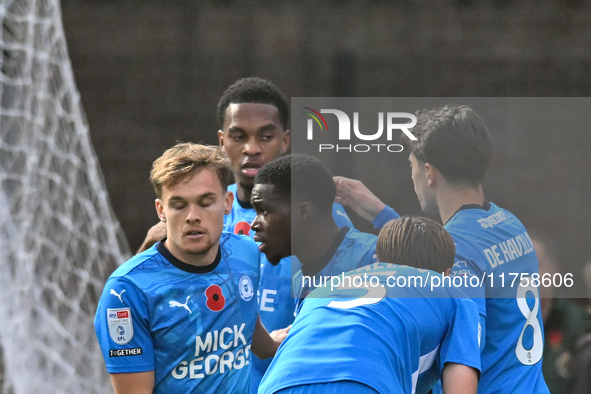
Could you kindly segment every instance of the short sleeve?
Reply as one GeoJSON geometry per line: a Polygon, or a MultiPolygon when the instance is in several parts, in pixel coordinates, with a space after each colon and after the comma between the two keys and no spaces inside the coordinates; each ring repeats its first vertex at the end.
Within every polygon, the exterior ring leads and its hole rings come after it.
{"type": "Polygon", "coordinates": [[[481,334],[480,329],[480,316],[476,305],[471,299],[461,299],[456,302],[451,322],[442,343],[438,364],[441,373],[445,364],[449,362],[465,365],[476,369],[481,370],[480,355],[479,338],[481,334]]]}
{"type": "Polygon", "coordinates": [[[148,303],[144,294],[131,282],[121,278],[111,278],[106,284],[99,302],[94,322],[96,334],[104,357],[108,373],[127,373],[151,371],[155,369],[153,342],[149,327],[149,314],[148,303]]]}

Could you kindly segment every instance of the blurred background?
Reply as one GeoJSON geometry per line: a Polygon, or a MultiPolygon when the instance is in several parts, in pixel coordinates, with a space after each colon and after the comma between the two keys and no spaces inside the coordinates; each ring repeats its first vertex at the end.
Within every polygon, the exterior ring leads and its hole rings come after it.
{"type": "MultiPolygon", "coordinates": [[[[154,206],[155,196],[148,179],[152,161],[178,140],[217,144],[215,107],[223,91],[238,78],[254,75],[273,80],[287,97],[338,96],[388,97],[495,97],[588,96],[591,90],[591,4],[581,0],[545,0],[537,2],[514,0],[406,0],[394,2],[382,0],[280,1],[243,1],[227,0],[179,1],[70,0],[62,2],[63,22],[76,81],[89,124],[91,136],[105,179],[114,211],[122,225],[132,250],[137,250],[149,227],[157,221],[154,206]]],[[[504,126],[490,130],[495,138],[495,157],[484,189],[490,199],[515,213],[527,227],[550,234],[557,244],[557,259],[562,270],[580,275],[582,265],[590,259],[590,232],[591,210],[586,206],[591,197],[588,153],[591,148],[589,123],[560,122],[567,114],[555,112],[543,105],[536,106],[552,124],[540,119],[535,110],[527,113],[503,104],[497,108],[479,111],[487,123],[504,126]]],[[[396,192],[379,195],[402,213],[417,214],[421,211],[411,186],[409,169],[402,166],[396,192]]],[[[363,181],[378,188],[389,174],[383,173],[363,181]]],[[[353,165],[346,175],[356,175],[353,165]]]]}

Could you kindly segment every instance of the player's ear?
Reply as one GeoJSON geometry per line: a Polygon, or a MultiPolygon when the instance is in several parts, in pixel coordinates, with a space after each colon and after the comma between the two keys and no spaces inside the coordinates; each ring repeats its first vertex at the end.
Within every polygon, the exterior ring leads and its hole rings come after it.
{"type": "Polygon", "coordinates": [[[300,222],[304,222],[308,221],[311,213],[311,204],[308,202],[301,202],[296,205],[296,216],[299,220],[300,222]]]}
{"type": "Polygon", "coordinates": [[[449,268],[444,271],[444,275],[447,276],[449,276],[451,272],[452,268],[451,267],[449,268]]]}
{"type": "Polygon", "coordinates": [[[427,186],[431,187],[432,186],[434,185],[437,180],[439,173],[437,169],[429,163],[425,163],[424,165],[426,170],[425,173],[427,180],[427,186]]]}
{"type": "Polygon", "coordinates": [[[162,201],[163,200],[157,199],[155,201],[155,205],[157,213],[159,218],[162,222],[166,222],[166,216],[164,212],[164,205],[162,201]]]}
{"type": "Polygon", "coordinates": [[[219,146],[225,151],[224,142],[223,130],[218,130],[217,134],[219,146]]]}
{"type": "Polygon", "coordinates": [[[225,208],[224,213],[227,215],[231,213],[234,199],[234,195],[231,191],[227,191],[225,197],[225,202],[224,200],[225,208]]]}
{"type": "Polygon", "coordinates": [[[282,154],[286,153],[289,147],[291,139],[291,134],[290,130],[287,130],[283,132],[282,140],[282,144],[281,153],[282,154]]]}

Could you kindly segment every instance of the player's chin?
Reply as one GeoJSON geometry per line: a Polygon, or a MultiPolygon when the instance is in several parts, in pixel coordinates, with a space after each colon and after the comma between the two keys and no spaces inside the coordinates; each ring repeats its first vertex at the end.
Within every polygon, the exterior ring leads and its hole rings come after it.
{"type": "Polygon", "coordinates": [[[214,244],[208,241],[209,242],[198,243],[194,243],[187,245],[185,245],[184,252],[190,254],[199,255],[204,254],[210,251],[214,244]]]}
{"type": "Polygon", "coordinates": [[[278,254],[273,252],[274,251],[270,251],[268,252],[264,252],[265,256],[270,263],[275,266],[278,265],[282,258],[281,255],[278,254]]]}
{"type": "Polygon", "coordinates": [[[254,181],[255,177],[253,175],[252,177],[241,174],[239,178],[239,182],[242,187],[249,189],[254,187],[254,181]]]}

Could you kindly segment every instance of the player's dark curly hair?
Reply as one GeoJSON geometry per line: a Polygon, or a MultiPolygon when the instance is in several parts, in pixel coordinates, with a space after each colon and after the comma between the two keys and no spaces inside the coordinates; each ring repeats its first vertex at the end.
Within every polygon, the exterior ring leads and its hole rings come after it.
{"type": "Polygon", "coordinates": [[[280,122],[284,129],[287,131],[290,111],[288,103],[285,97],[275,84],[270,81],[256,77],[249,77],[238,80],[225,90],[217,105],[217,116],[220,128],[223,128],[227,109],[230,104],[250,103],[267,104],[274,105],[278,110],[280,122]]]}
{"type": "Polygon", "coordinates": [[[255,179],[255,184],[272,184],[274,187],[274,192],[287,201],[293,200],[309,202],[317,206],[322,211],[332,215],[332,206],[336,193],[336,188],[332,176],[321,161],[314,157],[304,154],[293,154],[278,158],[264,165],[258,173],[255,179]]]}
{"type": "Polygon", "coordinates": [[[482,182],[487,168],[493,156],[492,138],[482,118],[469,107],[464,105],[448,105],[435,109],[416,111],[417,123],[410,131],[418,139],[414,141],[403,133],[401,142],[404,148],[413,153],[417,160],[422,163],[431,163],[448,181],[458,184],[474,185],[482,182]]]}

